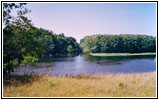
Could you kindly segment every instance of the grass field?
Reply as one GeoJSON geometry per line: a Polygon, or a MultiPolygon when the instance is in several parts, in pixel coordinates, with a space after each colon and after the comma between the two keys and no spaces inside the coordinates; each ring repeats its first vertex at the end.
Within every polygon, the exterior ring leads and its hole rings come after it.
{"type": "Polygon", "coordinates": [[[79,76],[81,75],[74,77],[61,77],[41,76],[36,76],[32,77],[26,76],[18,76],[10,78],[5,76],[4,80],[3,91],[3,96],[6,97],[155,97],[156,95],[156,75],[155,71],[150,73],[132,74],[128,74],[108,75],[104,75],[86,76],[79,76]]]}
{"type": "Polygon", "coordinates": [[[95,56],[134,56],[147,55],[156,55],[156,53],[151,53],[147,52],[149,53],[90,53],[90,55],[95,56]]]}

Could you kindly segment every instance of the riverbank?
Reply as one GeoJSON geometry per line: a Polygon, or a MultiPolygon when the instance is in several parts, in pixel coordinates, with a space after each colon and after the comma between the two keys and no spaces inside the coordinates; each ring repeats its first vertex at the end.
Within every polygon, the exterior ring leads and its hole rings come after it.
{"type": "Polygon", "coordinates": [[[155,97],[156,95],[156,75],[155,71],[150,73],[130,74],[109,75],[104,75],[86,76],[82,76],[80,75],[76,77],[61,77],[41,76],[33,76],[35,77],[27,76],[22,76],[12,77],[14,78],[10,79],[7,77],[4,78],[3,95],[5,97],[155,97]]]}
{"type": "Polygon", "coordinates": [[[153,53],[149,52],[147,53],[89,53],[90,55],[95,56],[141,56],[144,55],[142,56],[146,55],[144,56],[149,55],[154,55],[155,57],[156,53],[153,53]]]}

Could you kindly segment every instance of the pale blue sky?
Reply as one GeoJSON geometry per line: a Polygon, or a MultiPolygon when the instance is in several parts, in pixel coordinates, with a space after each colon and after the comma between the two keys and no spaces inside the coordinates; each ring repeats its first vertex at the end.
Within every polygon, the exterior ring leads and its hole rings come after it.
{"type": "Polygon", "coordinates": [[[67,36],[71,36],[75,38],[79,42],[84,36],[98,34],[142,34],[156,36],[156,4],[154,3],[29,3],[27,6],[32,12],[27,15],[32,21],[34,25],[40,28],[40,27],[51,30],[55,33],[60,34],[58,33],[63,33],[67,36]]]}

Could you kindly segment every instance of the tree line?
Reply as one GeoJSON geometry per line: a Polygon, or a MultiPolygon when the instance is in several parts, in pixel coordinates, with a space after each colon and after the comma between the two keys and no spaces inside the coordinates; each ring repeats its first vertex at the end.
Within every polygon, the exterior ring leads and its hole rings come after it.
{"type": "Polygon", "coordinates": [[[11,71],[13,71],[13,67],[17,66],[21,64],[25,65],[28,64],[32,64],[36,61],[38,61],[38,58],[45,56],[56,55],[65,55],[69,53],[73,54],[78,53],[80,52],[80,48],[79,45],[73,37],[66,37],[63,33],[58,35],[59,34],[56,34],[51,31],[44,29],[35,27],[31,22],[25,15],[31,11],[24,6],[27,4],[23,3],[16,4],[14,3],[3,3],[3,22],[4,26],[3,31],[3,70],[4,74],[8,73],[10,76],[11,71]],[[13,9],[17,9],[17,15],[12,17],[11,13],[13,9]]]}
{"type": "Polygon", "coordinates": [[[51,55],[65,55],[69,53],[74,54],[78,53],[80,52],[80,48],[78,43],[77,43],[75,38],[71,37],[67,37],[63,34],[65,33],[58,34],[60,35],[54,33],[51,31],[44,29],[41,28],[37,30],[37,36],[38,34],[37,38],[41,41],[42,41],[45,49],[44,53],[42,55],[48,56],[51,55]]]}
{"type": "Polygon", "coordinates": [[[82,39],[81,39],[80,43],[80,47],[82,48],[83,53],[134,53],[151,52],[155,52],[156,50],[156,38],[152,36],[142,35],[133,35],[123,34],[121,35],[97,35],[87,36],[82,39]]]}
{"type": "Polygon", "coordinates": [[[156,42],[155,37],[143,35],[99,35],[87,36],[82,39],[81,40],[79,45],[73,37],[68,37],[63,34],[56,34],[53,32],[42,28],[38,28],[33,25],[31,21],[26,16],[26,14],[30,12],[25,6],[27,4],[23,3],[3,3],[3,22],[4,26],[3,31],[3,73],[11,75],[10,74],[14,67],[21,65],[32,64],[37,61],[38,61],[39,58],[46,56],[65,55],[70,54],[87,53],[91,53],[123,52],[132,52],[130,53],[139,52],[155,52],[156,48],[156,42]],[[11,13],[13,9],[17,9],[17,15],[12,17],[11,13]]]}

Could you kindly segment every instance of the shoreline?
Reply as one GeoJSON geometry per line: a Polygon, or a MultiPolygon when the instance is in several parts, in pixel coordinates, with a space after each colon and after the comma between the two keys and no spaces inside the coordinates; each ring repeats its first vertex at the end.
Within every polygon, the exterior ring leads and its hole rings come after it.
{"type": "MultiPolygon", "coordinates": [[[[108,73],[102,73],[98,72],[100,73],[90,74],[81,73],[77,74],[71,74],[67,73],[55,75],[45,74],[41,74],[43,73],[36,74],[35,72],[31,72],[21,73],[15,74],[14,72],[10,74],[12,75],[10,76],[14,76],[12,77],[17,76],[34,76],[47,77],[47,76],[50,77],[56,77],[58,78],[63,77],[70,78],[74,78],[78,77],[76,78],[81,77],[93,77],[102,76],[117,75],[129,75],[140,74],[155,73],[156,73],[156,69],[155,71],[140,72],[131,72],[125,73],[127,72],[123,73],[125,72],[117,73],[110,73],[112,72],[108,73]]],[[[5,76],[8,77],[8,75],[5,76]]]]}
{"type": "Polygon", "coordinates": [[[147,52],[145,53],[88,53],[92,56],[146,56],[150,55],[151,56],[155,56],[157,54],[155,53],[147,52]]]}

